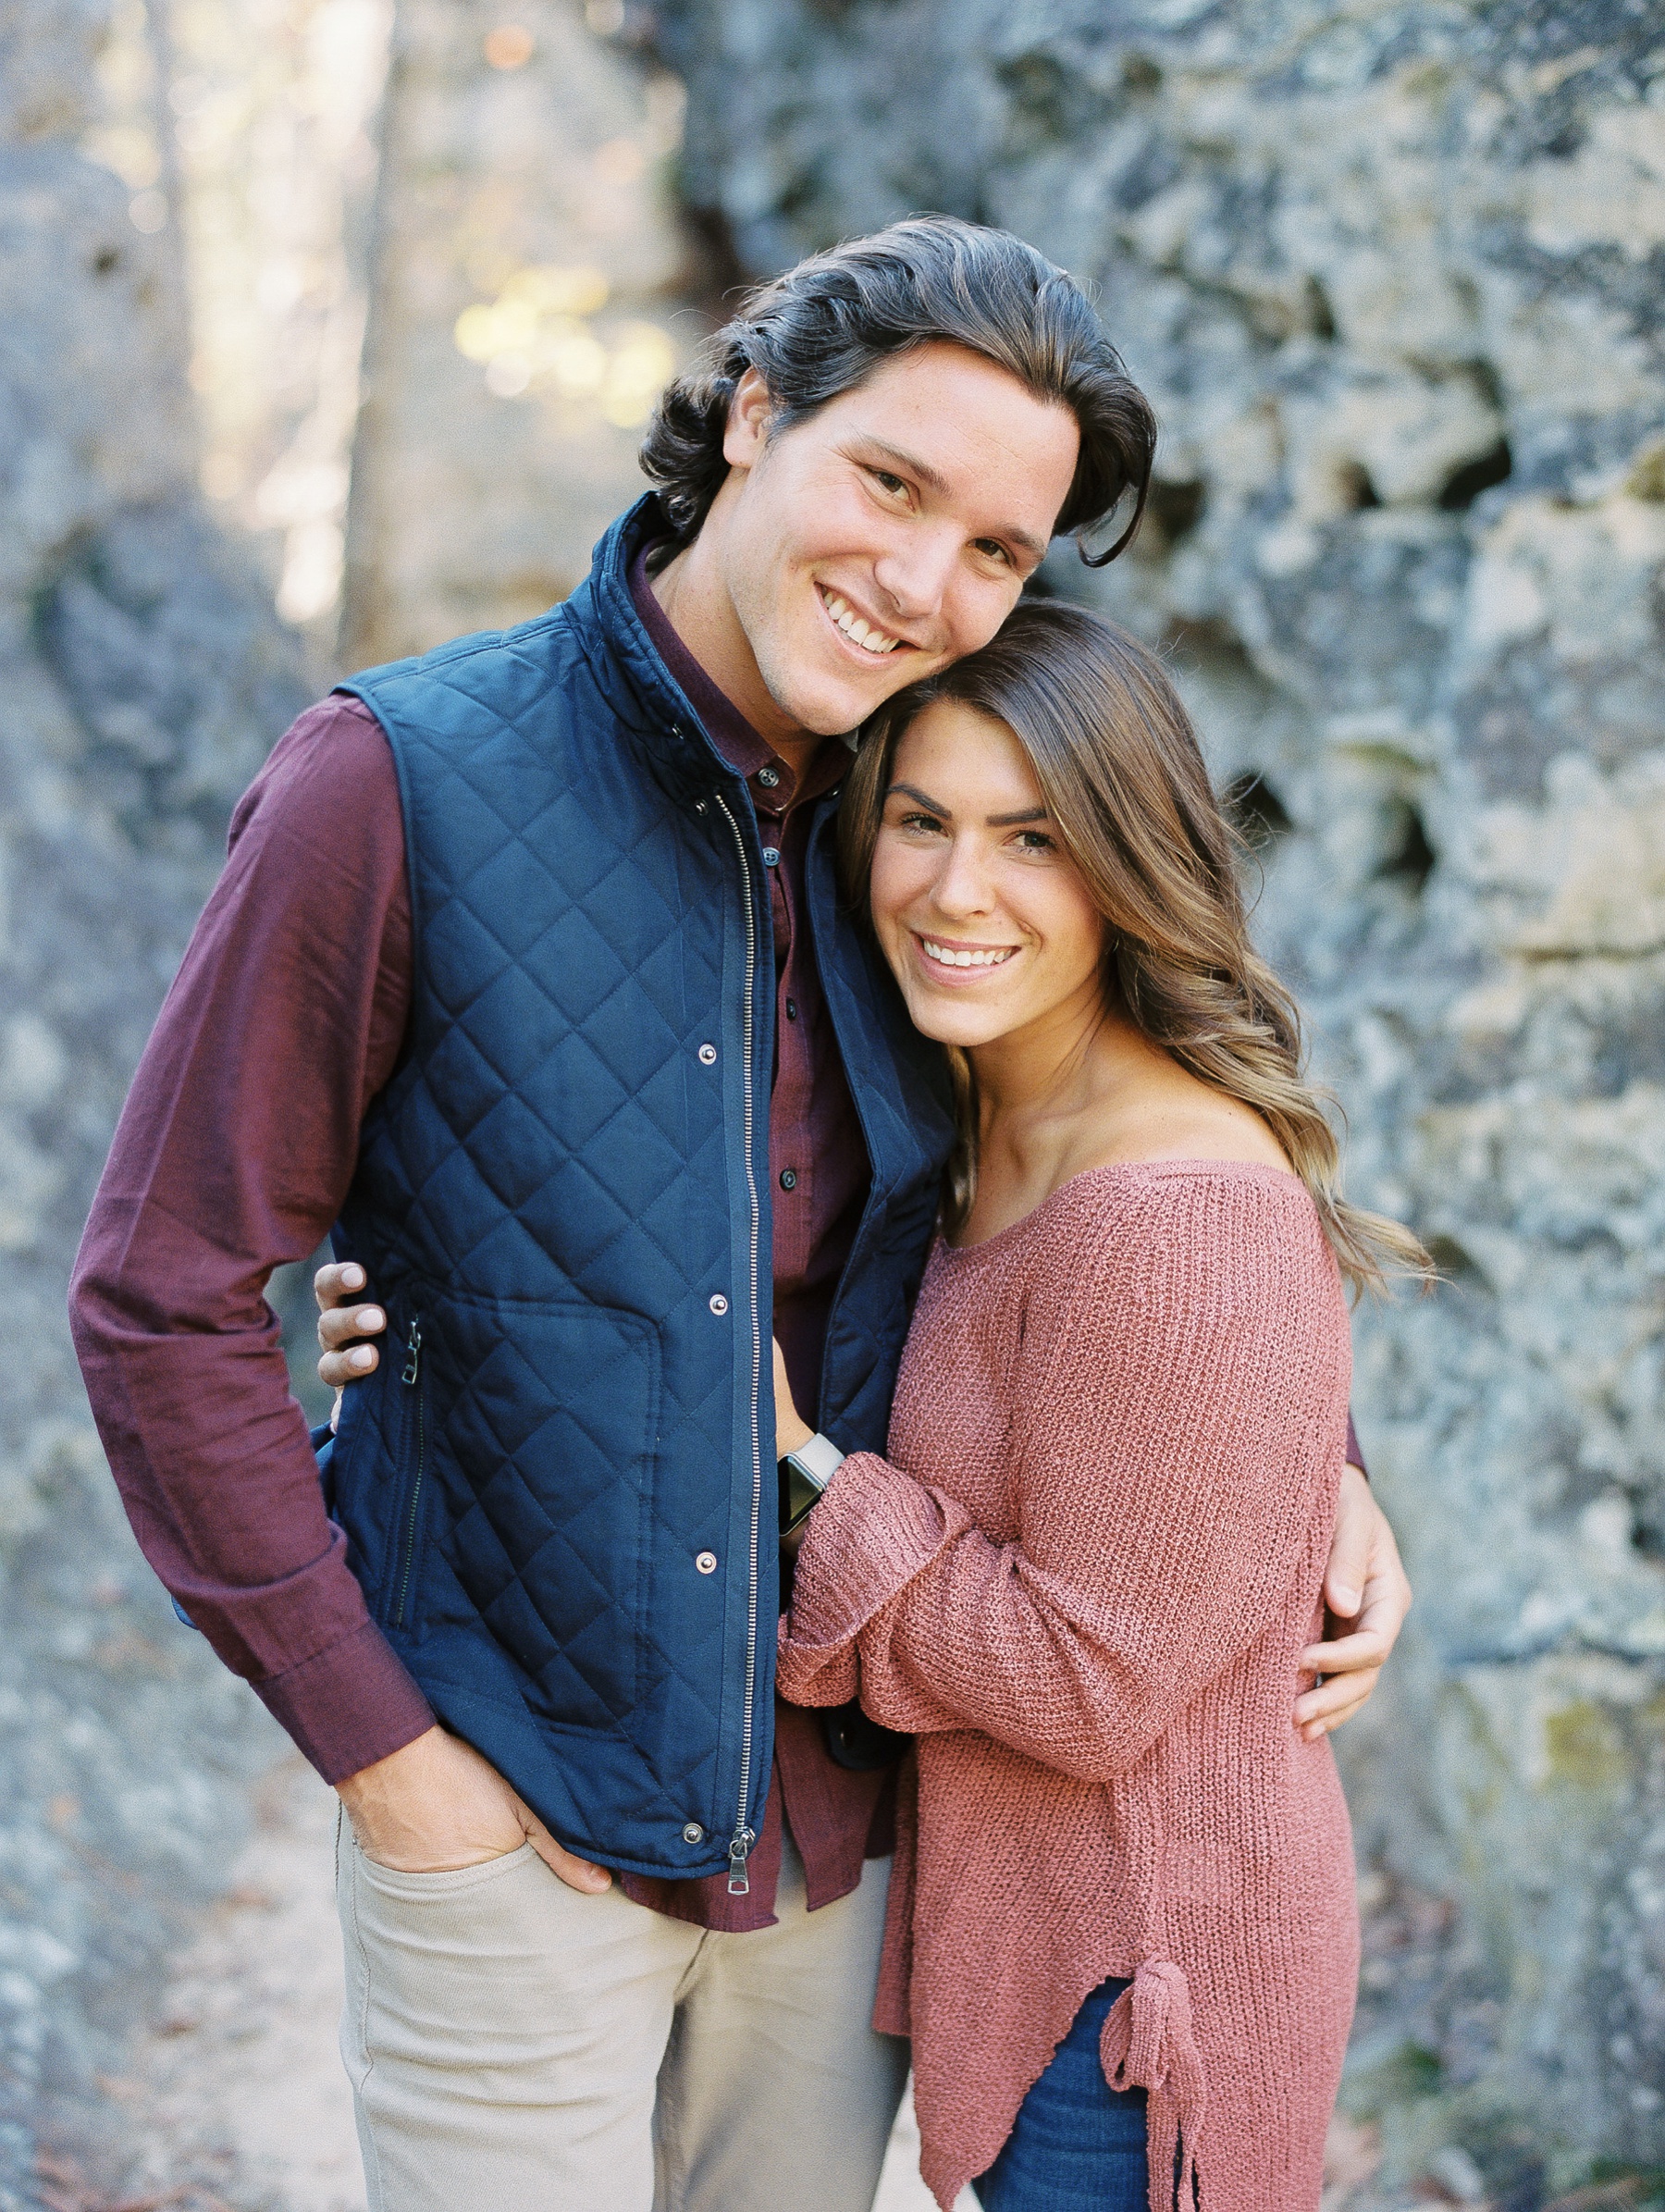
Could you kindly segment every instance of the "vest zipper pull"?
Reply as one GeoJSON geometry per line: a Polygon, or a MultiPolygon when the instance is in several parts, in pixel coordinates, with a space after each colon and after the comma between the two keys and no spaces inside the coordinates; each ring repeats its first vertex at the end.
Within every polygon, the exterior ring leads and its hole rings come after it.
{"type": "Polygon", "coordinates": [[[401,1378],[406,1386],[415,1386],[419,1375],[422,1337],[419,1320],[413,1318],[407,1338],[407,1360],[401,1378]]]}
{"type": "Polygon", "coordinates": [[[749,1883],[746,1863],[756,1840],[755,1832],[744,1825],[736,1829],[728,1847],[729,1864],[727,1889],[731,1896],[749,1895],[749,1883]]]}

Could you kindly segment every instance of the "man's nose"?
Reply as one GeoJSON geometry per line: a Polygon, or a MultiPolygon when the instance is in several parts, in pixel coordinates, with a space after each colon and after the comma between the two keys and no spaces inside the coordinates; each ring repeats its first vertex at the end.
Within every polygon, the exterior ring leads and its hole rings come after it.
{"type": "Polygon", "coordinates": [[[898,622],[906,624],[933,622],[940,615],[956,559],[956,546],[952,535],[914,525],[899,541],[887,548],[873,563],[874,580],[898,622]]]}

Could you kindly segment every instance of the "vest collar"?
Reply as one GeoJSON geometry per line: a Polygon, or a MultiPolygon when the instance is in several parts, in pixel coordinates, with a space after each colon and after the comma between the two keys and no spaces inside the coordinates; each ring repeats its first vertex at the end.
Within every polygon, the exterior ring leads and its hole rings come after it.
{"type": "Polygon", "coordinates": [[[590,575],[565,603],[579,641],[609,704],[663,772],[705,791],[743,780],[721,755],[689,698],[671,672],[642,621],[630,588],[630,573],[643,546],[671,531],[657,493],[649,492],[634,503],[609,528],[594,549],[590,575]]]}

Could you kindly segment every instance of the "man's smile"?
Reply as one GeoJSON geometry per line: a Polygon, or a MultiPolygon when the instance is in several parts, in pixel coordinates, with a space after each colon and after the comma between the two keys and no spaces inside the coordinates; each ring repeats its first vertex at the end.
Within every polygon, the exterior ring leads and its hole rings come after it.
{"type": "Polygon", "coordinates": [[[853,609],[843,596],[818,583],[816,588],[829,620],[841,637],[870,657],[882,657],[909,642],[885,631],[853,609]]]}

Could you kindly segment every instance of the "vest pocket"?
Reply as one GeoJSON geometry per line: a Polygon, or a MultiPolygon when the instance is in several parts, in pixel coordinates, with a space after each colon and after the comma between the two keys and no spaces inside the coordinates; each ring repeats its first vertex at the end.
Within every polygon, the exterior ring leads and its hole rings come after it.
{"type": "Polygon", "coordinates": [[[634,1710],[639,1698],[650,1559],[660,1376],[659,1328],[641,1315],[574,1301],[542,1303],[484,1299],[429,1288],[422,1307],[436,1399],[428,1454],[441,1466],[448,1518],[446,1558],[470,1607],[520,1671],[528,1705],[548,1722],[583,1727],[610,1727],[634,1710]]]}
{"type": "Polygon", "coordinates": [[[400,1480],[391,1535],[390,1570],[383,1605],[384,1625],[406,1630],[414,1625],[420,1574],[420,1539],[426,1517],[428,1449],[428,1426],[421,1316],[413,1314],[408,1321],[404,1344],[400,1348],[401,1446],[398,1456],[400,1480]]]}

